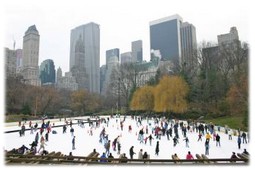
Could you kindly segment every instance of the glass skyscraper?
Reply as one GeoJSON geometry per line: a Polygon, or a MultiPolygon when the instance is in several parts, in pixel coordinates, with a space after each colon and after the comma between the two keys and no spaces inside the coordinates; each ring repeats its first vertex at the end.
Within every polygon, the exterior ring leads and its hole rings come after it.
{"type": "Polygon", "coordinates": [[[90,23],[83,25],[77,27],[71,30],[70,47],[70,71],[71,71],[73,67],[77,65],[76,60],[79,55],[79,61],[82,61],[81,56],[85,57],[84,58],[84,64],[85,68],[84,68],[86,76],[85,84],[88,91],[98,93],[100,93],[100,28],[98,24],[91,22],[90,23]],[[82,42],[83,44],[84,52],[78,51],[76,50],[77,44],[77,42],[82,42]]]}
{"type": "Polygon", "coordinates": [[[196,35],[196,31],[195,27],[191,24],[187,22],[182,23],[182,18],[178,14],[163,18],[150,22],[150,47],[152,51],[159,51],[162,61],[170,61],[173,65],[178,67],[182,67],[187,70],[188,70],[197,66],[197,57],[196,53],[197,47],[196,35]]]}
{"type": "Polygon", "coordinates": [[[175,63],[176,62],[180,63],[181,53],[181,47],[180,28],[182,21],[182,19],[178,14],[171,16],[156,20],[150,22],[150,49],[153,50],[159,50],[161,55],[161,60],[166,61],[166,60],[170,60],[175,63]]]}
{"type": "Polygon", "coordinates": [[[40,73],[41,85],[44,85],[55,84],[56,78],[55,80],[56,75],[55,66],[53,60],[49,59],[45,60],[41,63],[40,68],[40,73]]]}

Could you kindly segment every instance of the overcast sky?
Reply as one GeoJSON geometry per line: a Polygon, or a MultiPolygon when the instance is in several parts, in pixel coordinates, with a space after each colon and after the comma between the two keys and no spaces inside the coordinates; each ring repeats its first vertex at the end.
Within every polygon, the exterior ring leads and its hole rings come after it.
{"type": "Polygon", "coordinates": [[[217,42],[217,35],[227,33],[233,25],[238,29],[240,41],[245,41],[249,43],[250,23],[250,19],[249,1],[233,0],[216,0],[212,1],[206,0],[178,0],[174,1],[168,0],[73,0],[66,1],[48,0],[4,0],[3,23],[4,46],[12,49],[14,40],[16,41],[16,48],[22,48],[24,34],[28,27],[35,24],[40,34],[39,66],[44,59],[53,59],[56,68],[61,67],[63,72],[69,71],[70,30],[78,26],[90,22],[94,22],[100,25],[100,65],[105,64],[105,51],[114,48],[119,48],[121,53],[131,51],[131,42],[140,39],[143,41],[144,55],[144,60],[149,60],[149,22],[158,19],[176,14],[178,14],[182,17],[184,22],[186,21],[193,24],[196,28],[197,40],[200,44],[202,41],[217,42]]]}

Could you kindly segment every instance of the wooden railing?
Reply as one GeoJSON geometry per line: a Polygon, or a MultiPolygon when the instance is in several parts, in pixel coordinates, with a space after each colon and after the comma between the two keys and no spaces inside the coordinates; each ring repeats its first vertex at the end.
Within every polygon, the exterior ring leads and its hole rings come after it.
{"type": "Polygon", "coordinates": [[[212,164],[225,165],[223,164],[232,165],[249,165],[249,157],[245,155],[236,159],[232,159],[220,158],[209,159],[203,155],[196,154],[197,159],[189,160],[173,157],[173,159],[132,159],[110,158],[100,158],[98,153],[93,156],[88,157],[78,156],[68,156],[64,155],[59,152],[55,153],[56,152],[52,152],[44,156],[27,154],[23,155],[16,154],[6,153],[5,157],[5,161],[6,165],[29,164],[67,164],[71,165],[77,164],[81,165],[90,164],[110,165],[114,164],[119,165],[171,165],[193,165],[208,164],[206,165],[212,164]],[[100,162],[100,160],[107,160],[107,162],[100,162]]]}

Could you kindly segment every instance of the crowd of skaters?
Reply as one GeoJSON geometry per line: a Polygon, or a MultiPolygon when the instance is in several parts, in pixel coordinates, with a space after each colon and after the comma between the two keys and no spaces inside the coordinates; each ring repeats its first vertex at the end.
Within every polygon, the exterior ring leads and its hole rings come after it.
{"type": "MultiPolygon", "coordinates": [[[[187,122],[171,119],[161,118],[157,117],[153,118],[137,116],[132,116],[131,118],[139,129],[140,130],[134,133],[138,136],[137,139],[141,145],[146,144],[148,139],[150,147],[155,147],[155,155],[159,155],[160,152],[159,149],[160,140],[164,137],[168,140],[173,140],[173,148],[180,143],[179,140],[182,136],[186,147],[190,147],[189,142],[188,133],[198,133],[198,138],[197,142],[202,142],[205,137],[205,155],[209,155],[210,141],[215,141],[217,147],[221,147],[220,142],[220,136],[217,132],[217,130],[220,131],[219,126],[216,131],[213,124],[206,124],[195,122],[187,122]],[[151,144],[154,139],[155,141],[155,145],[151,144]],[[152,120],[155,122],[153,124],[148,120],[152,120]],[[181,131],[181,134],[178,133],[181,131]]],[[[113,116],[101,119],[99,119],[93,123],[89,123],[88,132],[92,137],[94,128],[102,128],[99,138],[99,142],[105,147],[105,152],[103,152],[101,156],[108,158],[113,157],[111,151],[115,152],[119,155],[126,157],[126,153],[121,153],[121,145],[120,140],[121,134],[110,140],[104,126],[99,126],[103,123],[107,128],[109,125],[109,121],[115,119],[117,125],[118,126],[114,127],[121,131],[124,131],[124,126],[128,126],[128,132],[132,134],[133,127],[125,122],[126,116],[121,119],[113,116]]],[[[42,150],[41,154],[45,154],[46,150],[45,149],[46,144],[49,139],[50,132],[53,133],[52,128],[50,121],[45,123],[43,119],[40,127],[38,123],[32,124],[31,121],[29,122],[30,134],[36,133],[34,141],[30,144],[31,148],[27,150],[29,150],[35,154],[38,154],[42,150]],[[37,146],[39,146],[38,152],[37,150],[37,146]],[[39,135],[40,137],[40,144],[39,141],[39,135]]],[[[241,143],[245,143],[249,142],[248,133],[237,130],[238,139],[237,144],[238,148],[241,149],[241,143]]],[[[66,133],[67,126],[70,126],[70,132],[73,137],[71,142],[72,144],[72,150],[76,149],[75,144],[74,128],[72,122],[73,121],[67,122],[63,127],[63,134],[66,133]]],[[[142,149],[137,148],[135,149],[139,150],[137,158],[147,159],[149,155],[145,150],[144,154],[142,149]]],[[[129,153],[129,159],[133,159],[136,153],[134,150],[134,146],[131,146],[129,153]]],[[[225,127],[225,133],[228,134],[229,132],[229,140],[232,140],[233,130],[231,133],[229,129],[225,127]]],[[[24,124],[18,123],[21,128],[22,135],[19,136],[25,135],[25,129],[24,124]]],[[[78,124],[81,128],[85,128],[83,121],[78,120],[78,124]]]]}

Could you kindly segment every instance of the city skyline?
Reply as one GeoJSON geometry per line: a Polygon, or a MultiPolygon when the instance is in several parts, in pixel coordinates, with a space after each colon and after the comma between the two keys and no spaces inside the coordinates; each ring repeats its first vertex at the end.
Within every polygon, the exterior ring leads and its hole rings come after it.
{"type": "Polygon", "coordinates": [[[191,23],[196,27],[197,33],[197,44],[203,41],[217,43],[217,35],[228,33],[232,26],[236,26],[239,33],[239,37],[241,41],[249,42],[249,22],[248,17],[249,11],[247,10],[248,4],[244,4],[239,1],[234,1],[235,3],[231,4],[231,9],[228,8],[228,3],[219,1],[221,5],[214,3],[209,5],[203,1],[197,1],[201,3],[199,4],[186,1],[175,2],[170,6],[166,7],[169,2],[164,0],[147,2],[145,8],[139,8],[144,2],[136,2],[136,5],[132,5],[132,1],[125,1],[122,3],[114,0],[110,0],[101,4],[96,1],[86,3],[84,10],[80,10],[81,1],[75,1],[78,3],[71,3],[63,2],[57,9],[58,3],[48,6],[47,3],[37,3],[28,0],[23,3],[10,0],[4,4],[4,46],[13,49],[13,45],[15,40],[15,49],[22,48],[22,39],[24,32],[28,26],[35,24],[41,36],[39,58],[39,64],[46,59],[51,59],[54,61],[56,68],[61,67],[63,73],[69,71],[70,37],[71,30],[77,26],[91,22],[97,22],[100,26],[100,67],[105,63],[105,52],[110,49],[119,48],[121,53],[123,53],[131,51],[131,42],[139,40],[143,40],[143,59],[149,62],[150,56],[150,49],[149,23],[154,20],[177,14],[181,16],[183,20],[191,23]],[[154,4],[158,2],[160,10],[155,8],[154,4]],[[192,10],[197,5],[200,7],[192,10]],[[131,9],[128,13],[126,9],[131,9]],[[151,12],[154,8],[156,12],[151,12]],[[32,4],[27,7],[26,4],[32,4]]]}

